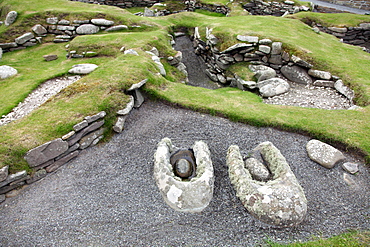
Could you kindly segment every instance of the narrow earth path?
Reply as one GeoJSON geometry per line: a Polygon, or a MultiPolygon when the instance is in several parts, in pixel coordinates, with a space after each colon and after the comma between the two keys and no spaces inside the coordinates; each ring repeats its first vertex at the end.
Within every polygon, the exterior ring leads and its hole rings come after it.
{"type": "MultiPolygon", "coordinates": [[[[370,183],[369,179],[370,173],[367,167],[360,165],[360,173],[355,176],[345,173],[339,165],[329,171],[307,158],[305,147],[310,138],[302,135],[280,131],[270,128],[258,128],[182,109],[174,108],[161,103],[148,101],[142,107],[131,112],[124,131],[114,136],[110,142],[93,147],[52,174],[26,188],[19,196],[9,199],[0,206],[0,246],[196,246],[255,246],[267,238],[277,241],[288,242],[299,240],[306,240],[313,236],[328,236],[342,233],[348,229],[369,229],[370,183]],[[264,224],[249,215],[238,199],[229,181],[225,159],[227,148],[235,143],[246,153],[263,141],[272,141],[282,152],[305,191],[308,202],[308,213],[305,220],[295,228],[278,229],[264,224]],[[170,137],[176,146],[186,148],[191,146],[195,140],[205,140],[210,147],[215,173],[215,186],[214,197],[210,204],[202,213],[192,214],[176,212],[167,206],[163,200],[153,178],[153,156],[158,142],[165,137],[170,137]]],[[[345,154],[349,160],[355,161],[355,157],[345,154]]]]}

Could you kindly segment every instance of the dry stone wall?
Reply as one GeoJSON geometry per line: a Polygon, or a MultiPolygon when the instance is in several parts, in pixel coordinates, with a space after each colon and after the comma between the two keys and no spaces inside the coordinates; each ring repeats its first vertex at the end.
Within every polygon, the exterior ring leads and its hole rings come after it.
{"type": "Polygon", "coordinates": [[[366,0],[321,0],[323,1],[345,6],[352,7],[360,9],[370,10],[370,1],[366,0]]]}

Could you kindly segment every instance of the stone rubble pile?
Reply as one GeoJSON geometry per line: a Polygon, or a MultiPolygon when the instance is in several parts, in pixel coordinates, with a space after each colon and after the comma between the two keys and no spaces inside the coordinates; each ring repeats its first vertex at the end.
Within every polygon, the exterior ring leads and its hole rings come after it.
{"type": "Polygon", "coordinates": [[[297,13],[301,11],[308,11],[311,9],[305,6],[295,6],[295,2],[293,1],[288,0],[283,2],[275,2],[277,1],[270,2],[266,2],[262,0],[253,0],[243,5],[243,8],[253,15],[267,15],[280,16],[284,16],[288,14],[293,14],[297,13]]]}
{"type": "Polygon", "coordinates": [[[225,86],[237,87],[242,90],[253,90],[258,89],[262,97],[272,97],[286,93],[290,90],[290,83],[295,83],[307,86],[312,86],[330,88],[334,89],[345,97],[353,104],[354,92],[343,84],[339,77],[332,75],[330,72],[313,69],[313,65],[302,59],[283,50],[283,44],[280,42],[274,42],[269,39],[260,39],[256,36],[238,35],[237,40],[242,42],[231,46],[223,51],[219,51],[215,46],[218,42],[216,38],[210,34],[210,30],[207,31],[208,35],[206,41],[201,40],[197,27],[193,37],[195,53],[201,57],[208,67],[206,73],[212,81],[217,82],[225,86]],[[254,74],[257,81],[245,81],[237,75],[233,77],[228,77],[225,73],[229,66],[239,62],[250,62],[249,68],[254,74]]]}

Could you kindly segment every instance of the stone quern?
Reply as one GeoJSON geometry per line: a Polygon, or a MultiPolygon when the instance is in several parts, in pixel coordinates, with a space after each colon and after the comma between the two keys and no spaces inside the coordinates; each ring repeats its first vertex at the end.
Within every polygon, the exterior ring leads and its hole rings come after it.
{"type": "Polygon", "coordinates": [[[206,143],[202,141],[196,141],[192,147],[197,167],[196,172],[196,176],[187,181],[182,179],[174,174],[173,168],[170,162],[171,153],[175,152],[179,149],[174,146],[169,138],[163,138],[158,144],[154,157],[154,178],[164,200],[169,206],[177,211],[186,212],[200,212],[208,206],[213,196],[214,184],[214,172],[209,149],[206,143]]]}
{"type": "Polygon", "coordinates": [[[266,181],[266,182],[255,180],[249,170],[245,166],[238,146],[234,145],[229,147],[227,155],[227,165],[229,169],[229,175],[231,182],[236,190],[236,194],[248,211],[252,215],[263,222],[281,227],[291,227],[296,225],[304,220],[307,210],[307,201],[303,190],[283,155],[271,142],[265,142],[260,144],[256,147],[255,152],[259,152],[262,156],[272,175],[272,179],[266,181]]]}

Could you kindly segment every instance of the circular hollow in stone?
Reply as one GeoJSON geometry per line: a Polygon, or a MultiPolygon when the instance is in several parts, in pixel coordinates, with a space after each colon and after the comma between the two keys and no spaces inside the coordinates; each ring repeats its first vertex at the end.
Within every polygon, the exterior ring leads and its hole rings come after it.
{"type": "Polygon", "coordinates": [[[180,159],[176,162],[175,167],[175,174],[180,177],[183,178],[188,178],[192,173],[192,166],[189,161],[188,161],[185,159],[180,159]]]}
{"type": "Polygon", "coordinates": [[[171,155],[170,160],[170,162],[173,168],[174,174],[179,177],[185,179],[190,179],[196,175],[196,164],[194,154],[192,150],[188,149],[180,149],[171,155]]]}

